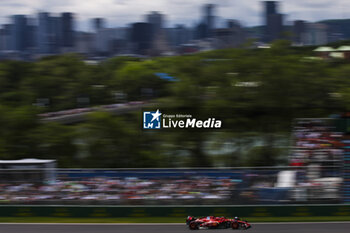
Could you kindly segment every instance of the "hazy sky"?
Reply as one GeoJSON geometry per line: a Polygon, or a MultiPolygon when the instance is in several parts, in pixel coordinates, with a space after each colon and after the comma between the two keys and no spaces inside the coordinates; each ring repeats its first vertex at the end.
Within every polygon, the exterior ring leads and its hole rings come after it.
{"type": "MultiPolygon", "coordinates": [[[[222,18],[233,19],[237,19],[245,26],[262,25],[262,18],[263,8],[260,0],[161,0],[0,0],[0,24],[9,23],[9,15],[18,14],[28,14],[33,15],[40,11],[46,11],[56,13],[66,11],[76,13],[76,18],[78,22],[78,28],[86,30],[89,28],[88,23],[88,19],[95,17],[103,17],[107,19],[107,26],[112,27],[125,25],[137,21],[142,21],[145,14],[150,11],[160,11],[166,15],[166,26],[172,26],[178,23],[184,23],[188,25],[192,25],[200,20],[201,14],[201,6],[206,3],[213,3],[217,5],[216,14],[222,18]]],[[[331,18],[350,18],[350,0],[280,0],[280,12],[286,15],[286,20],[291,21],[297,19],[302,19],[310,21],[314,21],[331,18]]]]}

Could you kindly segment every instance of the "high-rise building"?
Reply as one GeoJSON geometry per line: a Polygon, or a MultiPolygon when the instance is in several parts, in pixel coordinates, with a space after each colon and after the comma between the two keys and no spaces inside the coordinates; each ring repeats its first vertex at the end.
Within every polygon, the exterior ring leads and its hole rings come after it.
{"type": "Polygon", "coordinates": [[[12,47],[11,45],[12,50],[19,51],[23,51],[27,48],[28,34],[27,19],[25,15],[15,15],[13,16],[12,17],[12,28],[11,33],[12,47]]]}
{"type": "Polygon", "coordinates": [[[192,39],[191,30],[184,25],[180,24],[179,24],[174,27],[176,28],[171,28],[167,30],[167,34],[170,42],[170,45],[175,47],[180,45],[183,44],[187,43],[192,39]]]}
{"type": "Polygon", "coordinates": [[[53,16],[55,17],[50,17],[50,32],[51,50],[52,52],[50,53],[59,53],[59,50],[62,44],[62,22],[61,17],[57,17],[53,16]]]}
{"type": "Polygon", "coordinates": [[[168,50],[168,42],[164,28],[164,15],[158,12],[154,11],[147,15],[146,16],[146,22],[152,26],[152,37],[151,54],[149,55],[155,56],[159,55],[168,50]]]}
{"type": "Polygon", "coordinates": [[[2,28],[0,30],[0,51],[1,51],[7,50],[7,44],[6,46],[8,34],[6,31],[6,30],[4,26],[6,25],[2,25],[2,28]]]}
{"type": "Polygon", "coordinates": [[[5,40],[6,36],[5,38],[6,35],[5,30],[4,28],[0,28],[0,51],[6,50],[5,49],[5,40]]]}
{"type": "Polygon", "coordinates": [[[207,4],[203,6],[202,16],[202,20],[200,22],[196,27],[196,31],[195,36],[196,39],[201,39],[213,37],[215,33],[214,34],[215,26],[215,20],[214,11],[215,5],[213,4],[207,4]]]}
{"type": "Polygon", "coordinates": [[[12,32],[13,25],[11,24],[5,24],[4,26],[3,24],[2,37],[2,50],[6,50],[6,51],[14,49],[12,47],[12,45],[13,45],[11,36],[12,32]]]}
{"type": "Polygon", "coordinates": [[[266,13],[265,11],[266,15],[268,15],[277,14],[276,3],[275,1],[266,1],[265,4],[265,9],[266,13]]]}
{"type": "Polygon", "coordinates": [[[264,41],[266,42],[270,42],[277,39],[281,39],[283,37],[282,32],[283,34],[283,15],[279,13],[278,12],[278,2],[274,1],[266,1],[262,3],[264,3],[265,11],[265,16],[264,14],[265,22],[265,30],[264,41]]]}
{"type": "Polygon", "coordinates": [[[327,25],[319,23],[308,23],[307,22],[305,31],[305,35],[303,38],[302,43],[305,45],[323,45],[328,43],[328,29],[327,25]]]}
{"type": "Polygon", "coordinates": [[[207,25],[205,23],[201,23],[197,25],[195,29],[195,39],[202,39],[207,38],[207,25]]]}
{"type": "Polygon", "coordinates": [[[153,36],[153,28],[152,24],[148,23],[141,22],[132,24],[131,33],[131,40],[133,44],[133,47],[134,53],[139,54],[145,55],[148,54],[152,46],[153,36]]]}
{"type": "Polygon", "coordinates": [[[38,44],[38,49],[39,53],[43,53],[44,54],[49,53],[50,48],[50,31],[49,33],[50,25],[50,17],[49,13],[45,12],[42,12],[38,14],[38,32],[37,30],[38,36],[38,40],[37,38],[38,44]]]}
{"type": "Polygon", "coordinates": [[[84,54],[89,55],[93,53],[94,51],[94,46],[95,38],[93,33],[83,32],[76,32],[76,39],[74,49],[76,53],[84,54]]]}
{"type": "Polygon", "coordinates": [[[60,48],[62,35],[61,24],[61,18],[59,17],[53,17],[49,15],[50,14],[46,12],[42,12],[38,14],[38,27],[37,32],[38,40],[38,49],[39,53],[44,54],[51,54],[58,53],[60,48]]]}
{"type": "Polygon", "coordinates": [[[306,25],[305,21],[301,20],[296,20],[295,22],[294,20],[293,31],[293,42],[298,44],[302,44],[303,42],[303,38],[305,37],[306,29],[306,25]]]}
{"type": "Polygon", "coordinates": [[[37,42],[37,26],[36,19],[28,17],[27,20],[27,37],[28,39],[26,45],[27,43],[27,49],[31,52],[35,51],[36,48],[38,43],[37,42]]]}
{"type": "Polygon", "coordinates": [[[213,31],[215,28],[215,22],[214,9],[215,5],[213,4],[206,4],[203,9],[204,11],[204,18],[203,22],[206,26],[205,35],[205,37],[212,37],[213,35],[213,31]]]}
{"type": "Polygon", "coordinates": [[[154,11],[147,15],[146,16],[146,22],[150,24],[152,24],[152,29],[155,34],[160,33],[164,25],[163,18],[164,18],[163,14],[159,14],[161,13],[154,11]]]}
{"type": "Polygon", "coordinates": [[[98,31],[101,29],[105,28],[105,25],[106,23],[104,18],[93,18],[91,22],[92,22],[92,25],[93,31],[97,32],[98,31]]]}
{"type": "Polygon", "coordinates": [[[61,14],[61,23],[60,27],[61,31],[60,34],[61,38],[61,46],[64,47],[73,47],[74,45],[74,38],[75,40],[74,31],[74,18],[73,14],[69,12],[66,12],[61,14]]]}
{"type": "Polygon", "coordinates": [[[237,47],[241,45],[245,42],[245,33],[239,22],[235,20],[228,20],[227,23],[227,27],[225,28],[216,29],[215,32],[215,41],[214,45],[216,49],[232,48],[237,47]]]}
{"type": "Polygon", "coordinates": [[[122,45],[126,46],[125,45],[127,40],[127,29],[125,28],[103,28],[105,29],[101,29],[96,33],[95,38],[95,49],[98,54],[105,55],[110,55],[115,54],[121,51],[122,49],[122,45]]]}

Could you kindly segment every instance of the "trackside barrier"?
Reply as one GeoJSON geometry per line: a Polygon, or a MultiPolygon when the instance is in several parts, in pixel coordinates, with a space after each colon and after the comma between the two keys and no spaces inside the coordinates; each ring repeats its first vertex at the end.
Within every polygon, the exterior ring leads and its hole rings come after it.
{"type": "Polygon", "coordinates": [[[249,206],[65,206],[50,206],[28,205],[24,206],[12,205],[0,205],[0,217],[75,217],[80,218],[91,217],[95,218],[114,217],[185,217],[189,215],[200,216],[214,215],[215,216],[236,216],[236,215],[244,217],[286,217],[321,216],[350,216],[350,205],[338,204],[340,205],[283,205],[249,206]]]}

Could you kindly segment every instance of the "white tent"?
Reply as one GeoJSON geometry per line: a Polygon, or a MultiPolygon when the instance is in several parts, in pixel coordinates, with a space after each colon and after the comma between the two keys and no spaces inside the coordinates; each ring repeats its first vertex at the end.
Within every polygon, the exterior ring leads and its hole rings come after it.
{"type": "Polygon", "coordinates": [[[13,165],[18,164],[41,164],[54,163],[57,161],[55,160],[46,160],[30,158],[30,159],[11,160],[0,160],[0,165],[3,164],[9,164],[13,165]]]}
{"type": "Polygon", "coordinates": [[[278,174],[277,178],[277,182],[275,186],[276,187],[281,188],[285,188],[294,187],[296,182],[296,171],[291,171],[287,170],[289,171],[280,171],[278,174]]]}
{"type": "Polygon", "coordinates": [[[56,160],[48,160],[29,158],[30,159],[10,160],[0,160],[0,164],[1,178],[5,180],[8,179],[12,181],[19,181],[18,178],[19,176],[23,181],[27,178],[30,179],[29,174],[36,174],[38,178],[35,180],[41,182],[52,182],[56,180],[56,160]]]}

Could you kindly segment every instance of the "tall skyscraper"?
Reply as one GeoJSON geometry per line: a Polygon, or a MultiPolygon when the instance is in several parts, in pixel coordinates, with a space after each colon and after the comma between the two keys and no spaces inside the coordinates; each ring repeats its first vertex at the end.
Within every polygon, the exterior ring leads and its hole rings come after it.
{"type": "Polygon", "coordinates": [[[5,40],[6,36],[6,33],[4,28],[0,28],[0,51],[1,51],[5,50],[6,44],[5,40]]]}
{"type": "Polygon", "coordinates": [[[26,43],[27,45],[27,49],[31,51],[32,52],[36,49],[37,45],[37,26],[36,19],[28,17],[27,20],[27,35],[28,39],[26,43]]]}
{"type": "Polygon", "coordinates": [[[147,15],[146,16],[146,22],[150,24],[152,24],[153,32],[156,34],[160,32],[164,25],[163,18],[164,18],[162,13],[161,15],[159,12],[154,11],[147,15]]]}
{"type": "Polygon", "coordinates": [[[106,23],[104,18],[93,18],[92,21],[92,25],[93,31],[97,32],[98,31],[101,29],[105,28],[105,25],[106,23]]]}
{"type": "Polygon", "coordinates": [[[11,45],[12,50],[19,51],[23,51],[27,48],[28,34],[27,19],[25,15],[15,15],[13,16],[12,17],[12,23],[13,21],[12,28],[11,37],[12,47],[11,45]]]}
{"type": "Polygon", "coordinates": [[[152,36],[151,55],[155,56],[159,55],[163,52],[165,52],[168,48],[168,40],[166,37],[166,33],[164,29],[164,15],[158,12],[154,11],[147,15],[146,16],[146,22],[151,25],[152,29],[152,36]]]}
{"type": "Polygon", "coordinates": [[[2,29],[0,31],[0,50],[6,50],[4,51],[11,50],[12,50],[11,36],[12,30],[12,24],[4,24],[6,25],[2,25],[2,29]]]}
{"type": "Polygon", "coordinates": [[[265,22],[265,26],[264,41],[266,42],[270,42],[277,39],[281,39],[282,38],[283,26],[283,15],[279,13],[278,12],[278,2],[274,1],[266,1],[262,3],[264,3],[265,11],[265,16],[264,14],[265,22]]]}
{"type": "Polygon", "coordinates": [[[214,9],[215,5],[213,4],[206,4],[203,9],[204,11],[204,19],[203,21],[206,26],[206,33],[205,31],[206,37],[211,37],[214,35],[213,31],[215,27],[215,22],[214,9]]]}
{"type": "Polygon", "coordinates": [[[131,41],[133,42],[134,52],[138,54],[142,54],[144,55],[148,54],[148,53],[152,46],[153,36],[153,30],[152,32],[153,27],[152,24],[141,22],[137,23],[132,24],[131,33],[131,41]]]}
{"type": "Polygon", "coordinates": [[[5,24],[4,27],[4,37],[5,35],[4,41],[5,45],[4,46],[4,50],[13,50],[12,45],[13,45],[12,40],[12,31],[13,25],[11,24],[5,24]]]}
{"type": "Polygon", "coordinates": [[[61,31],[60,35],[61,37],[61,46],[66,47],[73,47],[75,43],[74,38],[75,40],[74,31],[74,18],[73,14],[69,12],[66,12],[61,14],[61,23],[60,27],[61,31]]]}
{"type": "Polygon", "coordinates": [[[59,53],[59,49],[62,43],[62,22],[61,17],[57,17],[51,17],[49,18],[50,22],[50,29],[49,27],[50,37],[51,53],[59,53]]]}
{"type": "Polygon", "coordinates": [[[215,33],[214,34],[215,26],[215,20],[214,11],[215,5],[213,4],[207,4],[203,6],[202,10],[202,19],[198,25],[196,27],[196,34],[195,38],[198,39],[202,39],[206,38],[213,37],[215,33]]]}
{"type": "Polygon", "coordinates": [[[38,49],[39,53],[43,53],[44,54],[49,53],[50,38],[49,40],[50,34],[49,30],[50,26],[50,18],[49,13],[45,12],[42,12],[38,14],[38,32],[37,30],[38,36],[38,40],[37,38],[38,44],[38,49]]]}
{"type": "Polygon", "coordinates": [[[276,2],[274,1],[266,1],[265,3],[265,7],[266,15],[278,14],[277,13],[276,6],[276,2]]]}
{"type": "Polygon", "coordinates": [[[44,54],[51,54],[58,53],[61,42],[62,35],[61,32],[61,18],[59,17],[53,17],[49,15],[50,14],[46,12],[42,12],[38,14],[38,27],[37,31],[38,41],[38,49],[39,53],[44,54]]]}

